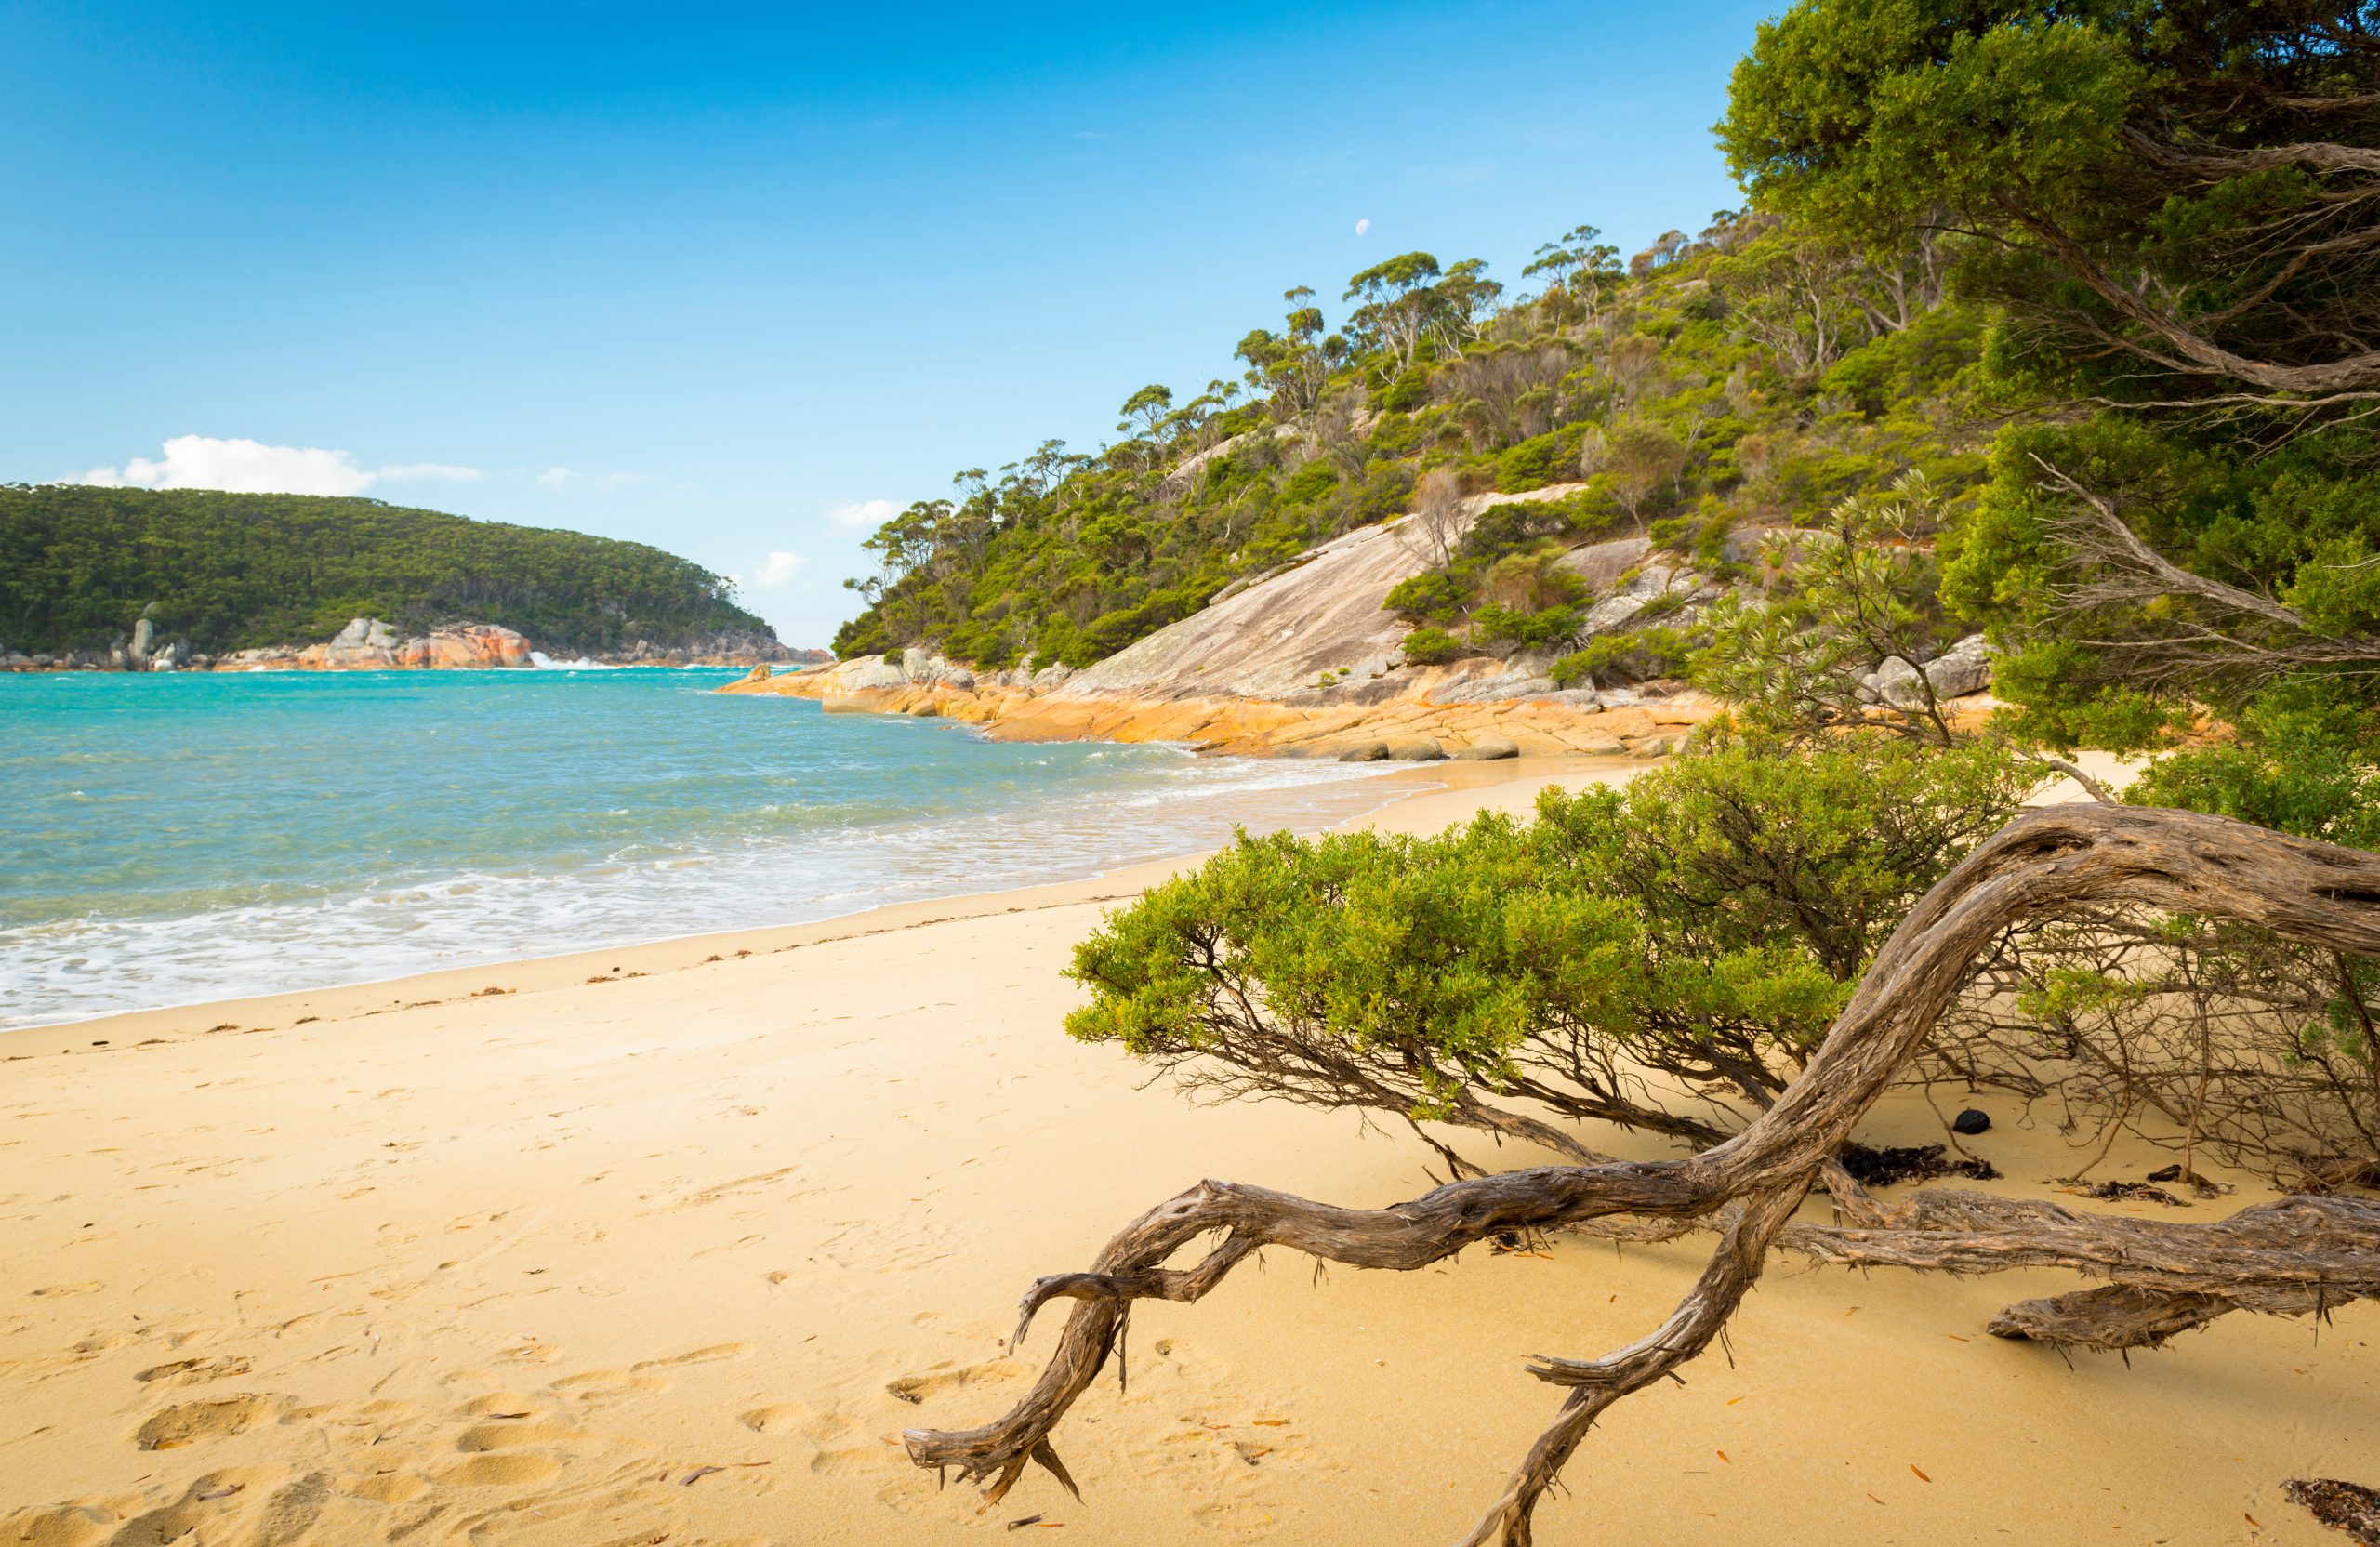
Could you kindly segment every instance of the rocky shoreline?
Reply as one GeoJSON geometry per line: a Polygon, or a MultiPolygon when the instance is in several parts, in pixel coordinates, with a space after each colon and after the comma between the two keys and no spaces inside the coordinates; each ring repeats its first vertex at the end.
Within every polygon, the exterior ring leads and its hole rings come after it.
{"type": "Polygon", "coordinates": [[[718,692],[814,699],[828,712],[866,712],[947,719],[979,726],[993,739],[1025,741],[1092,740],[1181,743],[1210,753],[1420,761],[1532,755],[1664,756],[1721,708],[1699,692],[1652,683],[1631,689],[1564,691],[1488,656],[1440,667],[1405,667],[1363,682],[1276,699],[1231,694],[1151,694],[1104,688],[1062,667],[980,675],[920,650],[892,657],[867,657],[789,673],[763,667],[718,692]]]}
{"type": "MultiPolygon", "coordinates": [[[[1447,757],[1579,754],[1647,758],[1664,756],[1723,707],[1684,682],[1659,678],[1564,686],[1553,679],[1554,654],[1480,654],[1441,666],[1413,662],[1403,654],[1409,625],[1383,603],[1396,584],[1424,568],[1428,552],[1393,522],[1356,529],[1217,595],[1207,606],[1088,668],[978,672],[919,647],[785,674],[767,668],[719,691],[815,698],[828,710],[935,716],[978,724],[995,740],[1170,741],[1218,753],[1426,761],[1447,757]]],[[[1591,602],[1580,620],[1580,640],[1618,638],[1653,619],[1684,628],[1727,589],[1641,536],[1580,546],[1556,559],[1591,602]]],[[[1866,684],[1877,704],[1901,705],[1913,696],[1921,669],[1931,694],[1962,718],[1988,712],[1989,654],[1977,636],[1919,666],[1894,660],[1866,684]]],[[[1525,494],[1473,496],[1469,517],[1491,506],[1559,496],[1578,485],[1556,485],[1525,494]]]]}
{"type": "Polygon", "coordinates": [[[368,670],[530,669],[544,664],[614,666],[810,666],[832,660],[825,651],[792,649],[761,633],[722,633],[697,639],[687,645],[658,645],[641,638],[615,651],[588,655],[567,650],[548,651],[517,630],[496,625],[459,622],[407,636],[378,618],[356,617],[327,641],[279,644],[212,655],[193,651],[188,639],[165,640],[144,616],[130,632],[104,649],[87,648],[66,654],[27,654],[0,650],[0,671],[334,671],[368,670]]]}

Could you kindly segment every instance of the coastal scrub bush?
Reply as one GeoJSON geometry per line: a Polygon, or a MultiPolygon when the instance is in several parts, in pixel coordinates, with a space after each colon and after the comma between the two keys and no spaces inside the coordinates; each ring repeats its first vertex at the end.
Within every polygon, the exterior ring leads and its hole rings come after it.
{"type": "Polygon", "coordinates": [[[1488,641],[1511,645],[1517,650],[1542,651],[1561,645],[1576,635],[1583,616],[1580,607],[1563,603],[1527,613],[1492,602],[1476,609],[1474,622],[1479,637],[1488,641]]]}
{"type": "Polygon", "coordinates": [[[1438,627],[1423,627],[1414,630],[1406,637],[1402,648],[1407,660],[1419,665],[1442,665],[1458,658],[1466,652],[1464,643],[1438,627]]]}
{"type": "Polygon", "coordinates": [[[1939,596],[1939,567],[1929,547],[1944,518],[1945,497],[1922,473],[1911,470],[1894,482],[1888,496],[1840,500],[1820,522],[1773,534],[1763,542],[1762,562],[1778,579],[1760,594],[1729,593],[1713,604],[1709,616],[1710,643],[1694,666],[1696,683],[1726,702],[1745,723],[1779,735],[1819,735],[1844,726],[1879,724],[1914,737],[1946,743],[1954,739],[1934,683],[1921,672],[1910,673],[1908,701],[1879,705],[1864,681],[1896,660],[1912,665],[1932,660],[1957,634],[1939,596]]]}
{"type": "Polygon", "coordinates": [[[1616,788],[1545,792],[1532,824],[1491,813],[1439,836],[1241,837],[1195,873],[1152,890],[1078,947],[1071,974],[1094,996],[1066,1022],[1075,1038],[1115,1041],[1204,1089],[1453,1124],[1581,1151],[1571,1132],[1500,1104],[1518,1096],[1567,1119],[1601,1119],[1702,1144],[1719,1140],[1775,1097],[1805,1062],[1884,937],[1914,898],[2016,808],[2029,775],[1989,744],[1932,753],[1886,736],[1858,735],[1793,756],[1748,741],[1717,744],[1616,788]]]}
{"type": "Polygon", "coordinates": [[[1435,570],[1410,576],[1392,588],[1382,602],[1384,610],[1394,611],[1409,621],[1450,622],[1458,619],[1471,599],[1471,587],[1458,583],[1448,572],[1435,570]]]}
{"type": "Polygon", "coordinates": [[[1604,678],[1633,681],[1670,676],[1687,668],[1695,654],[1686,635],[1673,627],[1657,625],[1593,638],[1581,649],[1562,655],[1550,665],[1547,674],[1561,689],[1594,685],[1604,678]]]}

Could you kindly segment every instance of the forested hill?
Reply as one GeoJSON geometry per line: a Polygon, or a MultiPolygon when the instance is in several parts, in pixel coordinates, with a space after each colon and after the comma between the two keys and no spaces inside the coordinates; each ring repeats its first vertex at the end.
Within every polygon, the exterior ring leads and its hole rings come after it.
{"type": "Polygon", "coordinates": [[[1234,579],[1265,570],[1351,528],[1404,512],[1443,510],[1470,495],[1584,483],[1569,498],[1504,509],[1441,561],[1407,614],[1477,651],[1558,646],[1574,615],[1552,555],[1594,537],[1642,533],[1707,568],[1728,560],[1737,529],[1790,523],[1918,468],[1952,501],[1983,478],[1985,430],[1967,403],[1986,330],[1983,311],[1946,301],[1939,242],[1929,232],[1884,261],[1762,213],[1726,211],[1695,235],[1674,231],[1629,261],[1584,225],[1543,245],[1511,294],[1479,262],[1406,253],[1350,278],[1334,328],[1311,289],[1291,289],[1282,324],[1248,333],[1236,349],[1243,376],[1183,396],[1153,384],[1121,404],[1120,440],[1088,457],[1052,442],[997,474],[961,473],[955,497],[916,504],[870,540],[879,573],[854,585],[871,604],[835,641],[844,655],[925,641],[978,665],[1089,664],[1196,610],[1234,579]]]}
{"type": "Polygon", "coordinates": [[[666,649],[725,634],[774,640],[767,624],[736,605],[727,579],[653,547],[570,532],[483,522],[364,498],[61,485],[0,486],[0,645],[29,654],[108,647],[146,613],[160,638],[185,639],[205,654],[326,639],[354,616],[378,617],[408,632],[458,620],[509,626],[548,650],[604,653],[641,639],[666,649]]]}

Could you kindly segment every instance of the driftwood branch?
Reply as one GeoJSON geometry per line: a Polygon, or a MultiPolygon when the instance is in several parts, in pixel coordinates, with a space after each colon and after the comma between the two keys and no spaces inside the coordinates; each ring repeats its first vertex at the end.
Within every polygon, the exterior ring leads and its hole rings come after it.
{"type": "Polygon", "coordinates": [[[1884,947],[1805,1071],[1756,1121],[1724,1144],[1678,1159],[1548,1167],[1459,1181],[1385,1210],[1343,1209],[1244,1184],[1208,1181],[1149,1211],[1112,1238],[1088,1272],[1044,1277],[1025,1297],[1017,1339],[1051,1300],[1077,1302],[1040,1379],[1011,1413],[979,1429],[908,1432],[906,1448],[920,1467],[955,1467],[998,1500],[1034,1461],[1064,1477],[1049,1436],[1104,1366],[1136,1299],[1196,1302],[1262,1246],[1281,1246],[1344,1265],[1411,1271],[1502,1233],[1565,1227],[1620,1214],[1718,1223],[1722,1239],[1694,1288],[1650,1336],[1596,1360],[1536,1359],[1531,1372],[1569,1391],[1557,1415],[1463,1542],[1526,1547],[1535,1505],[1597,1417],[1622,1397],[1674,1371],[1715,1339],[1778,1243],[1833,1259],[1965,1272],[2016,1265],[2063,1265],[2107,1278],[2111,1289],[2012,1307],[1992,1329],[2100,1347],[2141,1346],[2233,1309],[2317,1311],[2380,1289],[2380,1208],[2342,1199],[2289,1199],[2203,1226],[2087,1216],[2047,1204],[1947,1193],[1887,1210],[1851,1186],[1831,1159],[1855,1125],[1909,1062],[1982,952],[2010,926],[2073,906],[2131,905],[2237,919],[2333,951],[2380,957],[2380,857],[2197,813],[2092,804],[2055,807],[2022,816],[1976,851],[1920,901],[1884,947]],[[1859,1224],[1828,1231],[1790,1223],[1808,1186],[1822,1179],[1859,1224]],[[1166,1267],[1177,1251],[1221,1235],[1194,1267],[1166,1267]]]}

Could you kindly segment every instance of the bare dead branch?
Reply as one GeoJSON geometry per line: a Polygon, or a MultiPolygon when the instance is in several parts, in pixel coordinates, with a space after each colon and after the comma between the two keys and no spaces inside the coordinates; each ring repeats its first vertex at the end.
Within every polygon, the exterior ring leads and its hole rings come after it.
{"type": "Polygon", "coordinates": [[[2125,128],[2121,137],[2143,159],[2166,169],[2188,173],[2213,182],[2285,166],[2304,166],[2319,171],[2380,172],[2380,149],[2323,142],[2294,143],[2232,152],[2194,151],[2161,142],[2136,129],[2125,128]]]}

